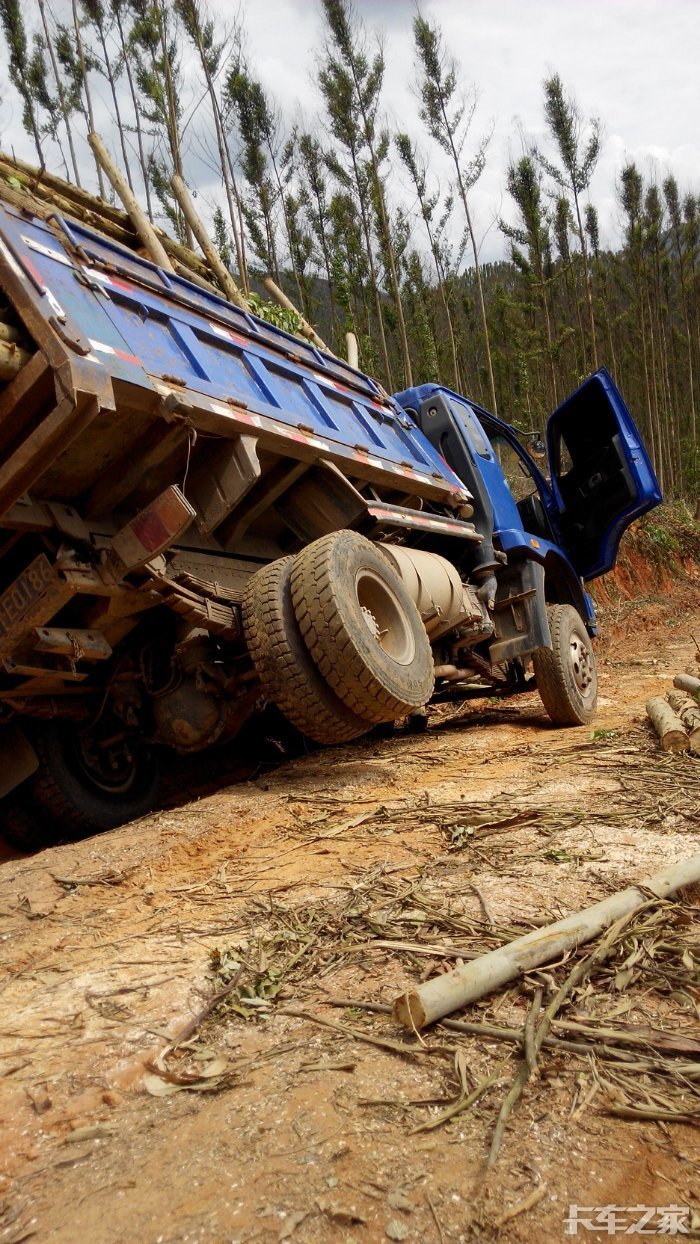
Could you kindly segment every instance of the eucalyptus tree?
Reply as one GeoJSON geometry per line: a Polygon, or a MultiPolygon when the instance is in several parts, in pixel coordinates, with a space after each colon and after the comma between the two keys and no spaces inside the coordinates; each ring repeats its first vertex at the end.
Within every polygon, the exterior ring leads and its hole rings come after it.
{"type": "Polygon", "coordinates": [[[458,63],[446,50],[440,29],[418,14],[414,19],[413,32],[420,73],[419,89],[421,102],[421,116],[431,136],[448,156],[454,165],[457,187],[464,212],[472,251],[476,288],[491,408],[497,414],[497,403],[488,324],[475,227],[468,196],[483,172],[489,139],[485,138],[478,142],[471,155],[466,158],[466,148],[476,107],[476,96],[474,91],[468,99],[460,87],[458,63]]]}
{"type": "Polygon", "coordinates": [[[128,49],[133,60],[135,81],[139,92],[138,104],[142,116],[153,128],[155,138],[165,150],[165,156],[150,151],[147,168],[156,195],[180,238],[192,248],[193,237],[179,206],[174,199],[170,185],[170,176],[173,171],[185,180],[181,146],[182,106],[182,70],[177,15],[168,0],[129,0],[133,16],[128,49]]]}
{"type": "Polygon", "coordinates": [[[148,161],[145,147],[137,89],[132,70],[132,59],[130,51],[131,40],[129,0],[109,0],[111,14],[115,24],[115,34],[119,49],[119,60],[116,71],[118,77],[120,67],[123,67],[127,82],[132,105],[133,123],[137,141],[138,159],[144,188],[148,217],[153,222],[153,215],[148,168],[148,161]]]}
{"type": "Polygon", "coordinates": [[[646,309],[646,284],[642,195],[643,191],[643,180],[635,164],[630,161],[623,168],[620,175],[619,196],[625,219],[625,233],[626,253],[632,277],[634,296],[634,308],[636,315],[639,339],[640,360],[642,365],[647,424],[652,456],[663,488],[665,481],[658,413],[652,394],[652,383],[646,309]]]}
{"type": "MultiPolygon", "coordinates": [[[[77,0],[72,0],[72,9],[73,29],[75,40],[75,50],[71,49],[70,55],[75,59],[77,66],[76,76],[84,96],[84,106],[83,110],[86,117],[89,133],[96,130],[91,84],[90,86],[90,71],[97,67],[97,63],[90,49],[85,46],[82,33],[83,23],[79,14],[77,0]]],[[[106,199],[106,184],[101,166],[95,155],[95,164],[100,194],[101,198],[106,199]]]]}
{"type": "MultiPolygon", "coordinates": [[[[549,294],[550,277],[544,269],[549,252],[549,224],[542,197],[541,177],[532,154],[525,154],[516,162],[510,161],[507,171],[507,188],[518,210],[519,224],[514,227],[501,220],[500,229],[511,242],[511,251],[514,261],[519,261],[518,247],[527,247],[527,276],[541,310],[546,362],[549,381],[549,399],[551,408],[555,407],[558,401],[549,294]]],[[[525,271],[524,265],[519,263],[521,270],[525,271]]]]}
{"type": "Polygon", "coordinates": [[[79,0],[84,19],[95,31],[101,50],[101,55],[98,67],[105,77],[109,85],[124,168],[130,188],[134,189],[126,142],[126,134],[121,112],[117,87],[120,66],[113,64],[108,43],[110,20],[103,0],[79,0]]]}
{"type": "Polygon", "coordinates": [[[544,81],[545,111],[546,124],[558,152],[560,164],[554,164],[540,153],[540,159],[544,167],[562,189],[571,195],[581,253],[585,294],[588,312],[591,360],[595,369],[598,365],[596,331],[586,238],[581,209],[581,196],[588,188],[599,157],[601,148],[600,121],[592,117],[585,125],[580,109],[573,97],[567,96],[560,76],[555,74],[544,81]]]}
{"type": "Polygon", "coordinates": [[[17,0],[0,0],[0,19],[7,46],[11,79],[20,96],[22,103],[22,119],[25,130],[33,139],[40,165],[44,170],[45,162],[38,108],[40,94],[45,86],[45,74],[37,57],[30,54],[23,14],[24,6],[17,0]]]}
{"type": "MultiPolygon", "coordinates": [[[[608,274],[609,264],[605,262],[601,253],[599,219],[596,207],[590,202],[585,205],[584,216],[584,224],[595,277],[599,287],[599,296],[598,301],[604,327],[610,363],[614,375],[617,371],[617,360],[611,325],[610,306],[610,292],[608,274]]],[[[596,291],[595,284],[592,283],[594,296],[596,291]]]]}
{"type": "Polygon", "coordinates": [[[216,89],[216,84],[233,52],[240,58],[241,27],[235,20],[232,29],[217,30],[217,24],[209,13],[203,0],[174,0],[185,33],[197,52],[205,82],[213,119],[221,174],[224,186],[236,256],[236,266],[244,291],[249,289],[242,222],[242,206],[233,164],[228,147],[223,106],[216,89]]]}
{"type": "Polygon", "coordinates": [[[331,319],[334,331],[338,332],[338,317],[329,232],[329,202],[327,173],[323,150],[320,142],[308,132],[298,136],[299,186],[299,201],[305,213],[308,226],[320,252],[320,259],[328,289],[331,319]]]}
{"type": "MultiPolygon", "coordinates": [[[[384,319],[384,304],[374,251],[374,241],[371,217],[372,207],[370,180],[365,154],[366,142],[352,74],[328,46],[319,73],[319,83],[328,115],[330,132],[337,145],[337,149],[328,153],[326,162],[343,196],[354,198],[361,226],[366,258],[376,311],[376,328],[379,338],[384,380],[389,388],[394,389],[384,319]]],[[[371,330],[368,324],[367,335],[371,337],[371,330]]]]}
{"type": "Polygon", "coordinates": [[[578,383],[587,370],[587,345],[585,328],[576,276],[577,265],[571,250],[570,235],[575,229],[571,206],[566,195],[559,195],[555,197],[552,215],[552,231],[560,266],[560,274],[563,278],[565,309],[569,324],[563,335],[571,341],[573,352],[571,376],[574,383],[578,383]]]}
{"type": "Polygon", "coordinates": [[[279,284],[280,273],[278,260],[276,210],[279,206],[279,188],[270,165],[269,149],[274,121],[263,87],[250,74],[246,66],[242,63],[229,72],[225,86],[225,94],[228,107],[236,122],[242,147],[241,168],[250,191],[242,203],[246,225],[255,255],[279,284]]]}
{"type": "Polygon", "coordinates": [[[370,54],[363,27],[355,20],[347,0],[321,0],[329,33],[329,51],[349,77],[351,83],[350,102],[357,118],[358,128],[367,151],[369,186],[376,219],[378,237],[386,268],[395,312],[401,348],[404,381],[407,386],[412,383],[411,361],[402,303],[394,238],[385,191],[383,166],[390,150],[388,132],[377,124],[385,66],[384,55],[380,43],[370,54]]]}
{"type": "Polygon", "coordinates": [[[72,123],[71,119],[78,107],[74,94],[67,88],[60,71],[55,49],[55,34],[49,23],[49,18],[53,18],[51,11],[47,12],[47,5],[46,0],[38,0],[38,4],[44,36],[44,43],[49,56],[56,92],[57,100],[66,133],[73,175],[77,186],[81,187],[81,182],[76,155],[72,123]]]}
{"type": "Polygon", "coordinates": [[[370,374],[378,374],[381,364],[370,306],[371,295],[376,298],[377,288],[373,281],[370,263],[371,255],[366,249],[363,222],[357,210],[356,198],[351,187],[336,191],[328,202],[329,246],[334,291],[337,304],[343,314],[343,326],[346,332],[353,332],[357,338],[361,365],[370,374]]]}
{"type": "Polygon", "coordinates": [[[697,422],[694,371],[694,355],[688,287],[688,259],[686,251],[682,212],[677,180],[669,174],[663,182],[663,190],[670,226],[670,236],[675,257],[679,298],[684,327],[688,377],[687,382],[690,411],[690,440],[693,452],[697,450],[697,422]]]}
{"type": "Polygon", "coordinates": [[[401,132],[395,136],[396,146],[400,157],[409,174],[417,199],[421,218],[427,235],[434,266],[438,293],[444,312],[451,347],[452,385],[459,392],[461,387],[461,377],[452,312],[447,295],[447,278],[444,248],[440,244],[440,227],[435,215],[440,199],[439,191],[429,192],[427,186],[427,169],[425,163],[418,154],[416,147],[407,134],[401,132]]]}

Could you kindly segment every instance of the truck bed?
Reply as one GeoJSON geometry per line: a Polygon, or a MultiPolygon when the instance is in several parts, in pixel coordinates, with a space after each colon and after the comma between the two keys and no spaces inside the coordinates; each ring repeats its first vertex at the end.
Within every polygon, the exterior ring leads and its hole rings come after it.
{"type": "Polygon", "coordinates": [[[34,499],[64,502],[93,517],[108,514],[154,491],[168,474],[196,479],[205,469],[210,438],[255,437],[256,452],[299,462],[335,464],[361,489],[374,485],[388,502],[414,497],[417,511],[432,501],[445,517],[469,499],[464,487],[393,399],[373,381],[336,358],[239,309],[84,226],[55,214],[46,221],[0,204],[0,284],[36,347],[36,354],[0,395],[0,517],[11,525],[10,509],[29,491],[34,499]]]}

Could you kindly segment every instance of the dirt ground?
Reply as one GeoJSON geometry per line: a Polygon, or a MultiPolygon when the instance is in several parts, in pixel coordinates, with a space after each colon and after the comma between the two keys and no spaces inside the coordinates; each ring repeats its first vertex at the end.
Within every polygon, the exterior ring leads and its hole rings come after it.
{"type": "MultiPolygon", "coordinates": [[[[693,667],[700,617],[688,589],[677,601],[612,606],[600,658],[600,710],[593,729],[551,729],[535,694],[505,705],[483,701],[436,715],[425,735],[398,734],[306,756],[260,776],[104,836],[22,858],[7,851],[0,867],[0,1244],[34,1241],[154,1244],[249,1241],[553,1241],[565,1238],[570,1207],[700,1206],[700,1030],[697,899],[646,909],[570,997],[550,1032],[579,1046],[547,1045],[510,1116],[495,1165],[485,1168],[499,1110],[521,1063],[522,1047],[502,1036],[435,1028],[422,1040],[401,1033],[388,1014],[355,1004],[388,1005],[405,986],[587,905],[700,850],[700,759],[661,754],[643,722],[644,699],[669,688],[674,672],[693,667]],[[230,990],[208,1017],[193,1019],[227,984],[230,990]]],[[[459,1019],[521,1032],[533,999],[548,1002],[571,968],[575,956],[470,1007],[459,1019]]],[[[642,1209],[577,1230],[580,1238],[602,1241],[640,1219],[642,1209]]],[[[700,1217],[690,1211],[682,1225],[700,1239],[700,1217]]]]}

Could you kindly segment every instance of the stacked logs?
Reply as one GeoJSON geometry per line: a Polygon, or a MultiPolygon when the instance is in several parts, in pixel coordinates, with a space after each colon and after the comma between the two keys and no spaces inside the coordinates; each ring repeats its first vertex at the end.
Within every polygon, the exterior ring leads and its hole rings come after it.
{"type": "Polygon", "coordinates": [[[668,693],[665,699],[660,695],[647,700],[646,711],[661,742],[662,749],[667,752],[676,753],[689,751],[700,756],[700,678],[687,674],[682,674],[674,677],[674,691],[668,693]]]}
{"type": "MultiPolygon", "coordinates": [[[[168,236],[148,220],[98,133],[89,133],[89,141],[95,155],[123,206],[123,210],[42,169],[37,169],[21,160],[0,153],[0,199],[21,210],[27,210],[47,221],[57,212],[87,225],[108,237],[149,258],[160,267],[172,271],[201,287],[227,299],[244,311],[251,311],[250,304],[222,260],[197,213],[187,188],[179,177],[174,176],[171,182],[174,194],[203,253],[199,254],[168,236]]],[[[298,317],[298,335],[329,354],[329,347],[268,275],[262,282],[266,293],[287,310],[295,311],[298,317]]],[[[7,350],[0,339],[0,381],[11,378],[26,360],[19,357],[14,349],[7,350]]]]}

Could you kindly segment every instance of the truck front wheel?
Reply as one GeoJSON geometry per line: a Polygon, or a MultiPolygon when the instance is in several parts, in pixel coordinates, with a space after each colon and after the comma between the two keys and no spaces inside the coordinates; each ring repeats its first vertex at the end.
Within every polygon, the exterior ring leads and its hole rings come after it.
{"type": "Polygon", "coordinates": [[[547,608],[553,648],[540,648],[533,653],[533,664],[537,688],[548,715],[555,724],[563,726],[588,725],[594,717],[597,700],[597,667],[591,639],[579,614],[572,606],[556,604],[547,608]]]}
{"type": "Polygon", "coordinates": [[[29,783],[32,802],[45,821],[55,827],[55,840],[63,836],[77,838],[113,828],[142,816],[152,810],[157,801],[159,789],[159,763],[153,751],[137,748],[123,740],[104,738],[89,733],[83,734],[67,722],[42,725],[36,729],[32,740],[39,759],[39,768],[29,783]]]}

